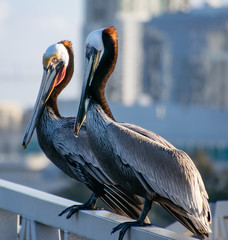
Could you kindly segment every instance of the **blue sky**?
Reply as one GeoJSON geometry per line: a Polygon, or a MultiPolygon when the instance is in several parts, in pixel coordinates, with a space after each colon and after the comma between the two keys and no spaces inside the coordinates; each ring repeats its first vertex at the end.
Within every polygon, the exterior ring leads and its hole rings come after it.
{"type": "MultiPolygon", "coordinates": [[[[42,56],[49,45],[62,40],[67,39],[72,41],[75,54],[75,73],[71,82],[61,95],[62,98],[74,98],[80,94],[81,88],[79,78],[81,78],[80,72],[82,69],[81,62],[84,61],[78,57],[81,50],[81,45],[80,30],[83,22],[84,12],[83,4],[86,2],[82,0],[41,0],[37,1],[25,0],[0,0],[0,51],[1,55],[0,60],[0,101],[5,100],[15,101],[25,108],[33,106],[39,89],[42,75],[42,56]]],[[[206,1],[200,0],[191,0],[193,7],[199,7],[206,1]]],[[[227,3],[228,0],[207,0],[215,5],[227,3]]]]}
{"type": "MultiPolygon", "coordinates": [[[[80,41],[80,30],[83,20],[83,0],[67,0],[63,1],[57,0],[50,0],[46,1],[42,0],[37,1],[23,0],[0,0],[0,51],[1,55],[0,62],[0,100],[10,100],[18,102],[22,107],[33,106],[39,89],[42,75],[42,56],[48,46],[56,42],[67,39],[72,41],[76,57],[76,65],[78,64],[77,53],[80,49],[79,45],[80,41]]],[[[67,89],[62,93],[66,97],[77,95],[77,81],[72,81],[67,89]]],[[[78,74],[79,66],[74,75],[74,79],[78,74]]]]}

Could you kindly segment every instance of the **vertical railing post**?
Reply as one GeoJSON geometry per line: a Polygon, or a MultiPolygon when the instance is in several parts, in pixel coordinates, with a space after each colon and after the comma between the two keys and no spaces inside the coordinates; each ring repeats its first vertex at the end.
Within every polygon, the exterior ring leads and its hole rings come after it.
{"type": "Polygon", "coordinates": [[[60,240],[59,236],[59,232],[57,228],[55,228],[36,222],[35,221],[36,233],[36,240],[41,240],[45,239],[52,240],[60,240]]]}

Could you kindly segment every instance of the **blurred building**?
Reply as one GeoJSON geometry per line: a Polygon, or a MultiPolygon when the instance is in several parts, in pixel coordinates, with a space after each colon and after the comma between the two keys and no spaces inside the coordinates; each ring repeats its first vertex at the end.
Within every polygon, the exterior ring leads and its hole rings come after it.
{"type": "Polygon", "coordinates": [[[141,0],[143,1],[137,0],[118,0],[118,11],[124,14],[127,13],[135,13],[138,17],[141,13],[142,18],[154,16],[158,16],[164,13],[168,12],[185,11],[189,9],[189,0],[182,0],[184,1],[178,0],[153,0],[155,1],[147,0],[141,0]]]}
{"type": "Polygon", "coordinates": [[[85,24],[84,28],[85,38],[89,33],[90,32],[96,29],[114,25],[115,21],[115,18],[117,10],[117,1],[115,0],[108,0],[104,2],[103,0],[86,0],[85,11],[85,24]]]}
{"type": "Polygon", "coordinates": [[[174,102],[188,104],[197,104],[214,107],[228,108],[228,13],[228,8],[213,9],[211,8],[206,8],[193,11],[187,14],[180,12],[173,14],[167,14],[153,19],[149,22],[145,23],[144,34],[143,92],[149,96],[154,100],[174,102]]]}
{"type": "Polygon", "coordinates": [[[104,3],[102,0],[86,0],[86,7],[85,28],[84,32],[86,37],[91,30],[109,26],[114,26],[118,29],[119,39],[119,54],[116,68],[107,86],[106,92],[109,99],[123,103],[127,105],[131,105],[142,99],[149,99],[143,90],[142,78],[143,74],[143,61],[142,61],[144,52],[143,37],[144,31],[143,24],[153,17],[160,15],[167,12],[186,11],[189,7],[189,0],[176,0],[172,1],[168,0],[157,0],[153,1],[149,0],[109,0],[104,3]]]}
{"type": "Polygon", "coordinates": [[[0,153],[8,152],[15,152],[17,151],[19,147],[17,143],[19,138],[20,138],[20,133],[21,127],[22,115],[23,115],[21,107],[16,103],[12,102],[5,102],[1,101],[0,104],[0,153]]]}
{"type": "Polygon", "coordinates": [[[18,130],[21,124],[22,116],[22,110],[20,106],[17,105],[19,104],[12,102],[5,102],[1,101],[0,104],[0,130],[1,132],[6,131],[14,131],[18,130]]]}

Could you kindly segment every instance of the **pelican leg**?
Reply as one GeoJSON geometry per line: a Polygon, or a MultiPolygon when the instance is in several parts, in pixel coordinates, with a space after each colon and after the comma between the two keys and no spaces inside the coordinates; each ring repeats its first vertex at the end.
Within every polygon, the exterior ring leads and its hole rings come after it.
{"type": "Polygon", "coordinates": [[[117,231],[120,230],[119,236],[118,240],[122,240],[125,234],[128,229],[134,226],[149,226],[152,224],[148,223],[145,223],[144,221],[147,215],[151,208],[152,204],[153,201],[146,198],[145,199],[144,206],[142,211],[137,221],[127,222],[122,223],[118,225],[114,228],[113,229],[111,233],[112,234],[117,231]]]}
{"type": "Polygon", "coordinates": [[[90,197],[84,204],[80,205],[73,205],[67,208],[61,212],[58,216],[61,216],[66,213],[69,212],[67,216],[66,217],[68,220],[73,214],[78,213],[79,210],[88,210],[97,209],[95,208],[96,204],[96,203],[98,199],[98,198],[95,193],[92,193],[92,195],[90,197]]]}

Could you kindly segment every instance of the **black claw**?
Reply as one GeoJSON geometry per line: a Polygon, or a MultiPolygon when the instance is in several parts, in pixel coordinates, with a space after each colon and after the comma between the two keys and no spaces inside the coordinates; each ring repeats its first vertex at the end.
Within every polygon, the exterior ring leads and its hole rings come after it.
{"type": "Polygon", "coordinates": [[[88,200],[84,204],[80,205],[73,205],[67,208],[61,212],[58,216],[61,216],[66,213],[69,212],[67,216],[66,217],[67,219],[71,218],[71,216],[81,210],[89,210],[96,209],[96,205],[97,197],[95,194],[96,193],[93,193],[88,200]]]}
{"type": "Polygon", "coordinates": [[[62,211],[58,216],[61,216],[66,213],[69,212],[66,218],[69,219],[73,214],[78,212],[79,210],[79,206],[77,205],[73,205],[69,207],[62,211]]]}
{"type": "Polygon", "coordinates": [[[78,213],[79,209],[79,208],[75,206],[75,208],[72,208],[69,212],[66,217],[66,219],[69,219],[75,212],[75,214],[78,213]]]}
{"type": "Polygon", "coordinates": [[[70,219],[71,217],[74,213],[78,213],[79,209],[74,209],[70,210],[70,211],[66,217],[66,219],[70,219]]]}
{"type": "Polygon", "coordinates": [[[59,216],[59,217],[63,215],[65,212],[65,210],[63,211],[57,215],[59,216]]]}
{"type": "Polygon", "coordinates": [[[126,226],[120,231],[119,236],[119,240],[122,240],[125,234],[129,227],[126,226]]]}
{"type": "Polygon", "coordinates": [[[58,214],[58,216],[62,216],[64,214],[68,212],[72,209],[72,207],[76,206],[77,205],[72,205],[74,206],[71,206],[63,210],[62,212],[58,214]]]}
{"type": "Polygon", "coordinates": [[[128,229],[134,226],[141,226],[139,227],[145,226],[149,226],[152,224],[142,222],[137,220],[138,221],[130,222],[125,222],[120,224],[113,228],[113,229],[111,233],[112,234],[117,231],[120,230],[119,236],[118,240],[122,240],[125,234],[128,229]]]}
{"type": "Polygon", "coordinates": [[[81,210],[88,210],[95,209],[94,207],[86,205],[87,204],[83,204],[81,205],[73,205],[67,208],[61,212],[58,216],[61,216],[66,213],[69,212],[67,216],[66,217],[67,219],[72,218],[70,217],[74,214],[76,214],[81,210]]]}
{"type": "Polygon", "coordinates": [[[123,224],[129,223],[127,222],[124,223],[122,223],[113,228],[111,234],[112,234],[117,231],[124,227],[123,224]]]}

